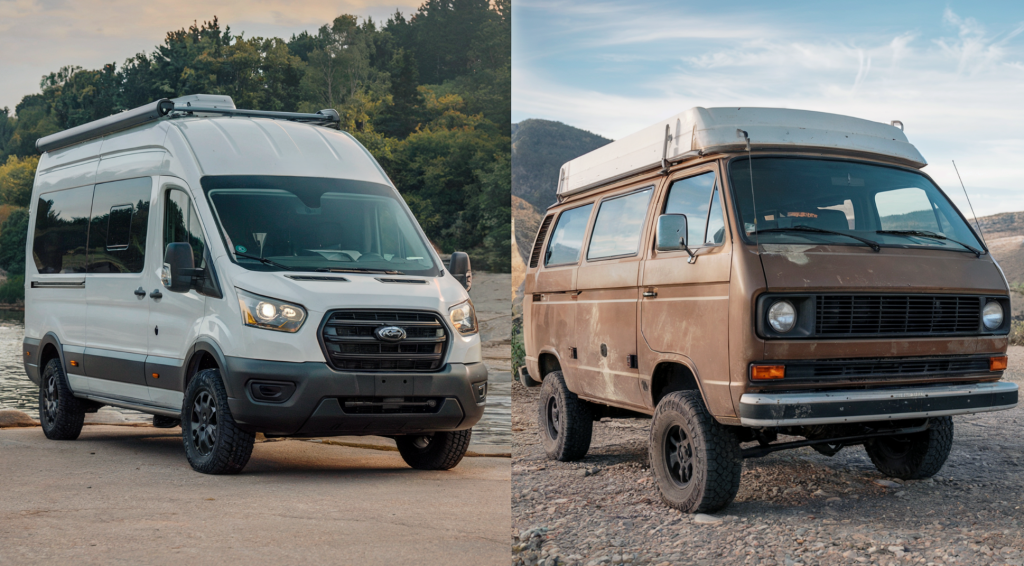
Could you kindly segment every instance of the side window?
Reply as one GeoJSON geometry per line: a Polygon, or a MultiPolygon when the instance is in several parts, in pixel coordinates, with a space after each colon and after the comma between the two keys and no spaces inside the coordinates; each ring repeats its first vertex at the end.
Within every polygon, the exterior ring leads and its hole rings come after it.
{"type": "Polygon", "coordinates": [[[182,190],[172,189],[165,192],[163,250],[170,243],[189,243],[192,247],[194,258],[194,263],[197,268],[205,267],[204,257],[205,243],[198,218],[198,214],[188,195],[182,190]]]}
{"type": "Polygon", "coordinates": [[[877,193],[874,197],[882,230],[918,230],[941,231],[936,211],[924,190],[917,188],[904,188],[877,193]]]}
{"type": "Polygon", "coordinates": [[[587,225],[590,216],[593,203],[573,209],[564,211],[559,218],[545,254],[544,266],[578,263],[587,225]]]}
{"type": "Polygon", "coordinates": [[[619,197],[604,200],[600,206],[588,249],[587,260],[632,255],[638,252],[640,238],[653,188],[649,188],[619,197]]]}
{"type": "Polygon", "coordinates": [[[89,230],[88,273],[142,273],[144,266],[152,178],[146,177],[99,184],[95,186],[89,230]]]}
{"type": "Polygon", "coordinates": [[[33,241],[33,260],[40,274],[70,273],[82,273],[86,272],[88,228],[94,187],[89,186],[41,194],[37,204],[37,213],[33,241]]]}
{"type": "MultiPolygon", "coordinates": [[[[717,201],[717,195],[714,171],[676,181],[671,185],[665,207],[664,214],[684,214],[687,218],[687,242],[706,242],[705,237],[708,221],[709,208],[713,190],[717,201]]],[[[718,208],[715,231],[724,227],[720,203],[718,208]]],[[[715,235],[708,230],[709,236],[706,240],[712,240],[715,235]]]]}

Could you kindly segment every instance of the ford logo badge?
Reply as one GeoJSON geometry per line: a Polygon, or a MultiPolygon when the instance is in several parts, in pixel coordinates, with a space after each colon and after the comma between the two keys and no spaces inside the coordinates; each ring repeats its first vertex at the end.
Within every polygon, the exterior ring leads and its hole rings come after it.
{"type": "Polygon", "coordinates": [[[380,340],[390,342],[399,342],[407,337],[406,331],[403,328],[394,326],[377,327],[374,332],[376,337],[380,340]]]}

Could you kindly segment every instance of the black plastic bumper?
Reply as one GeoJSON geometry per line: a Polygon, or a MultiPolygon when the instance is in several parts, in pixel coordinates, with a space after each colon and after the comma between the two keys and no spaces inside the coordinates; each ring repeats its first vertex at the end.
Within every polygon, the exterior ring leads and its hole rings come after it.
{"type": "Polygon", "coordinates": [[[991,382],[968,385],[910,387],[891,389],[843,390],[792,393],[748,393],[741,397],[739,407],[741,425],[753,427],[788,426],[865,422],[880,422],[1001,410],[1013,408],[1018,403],[1018,386],[1008,382],[991,382]]]}
{"type": "Polygon", "coordinates": [[[476,387],[488,379],[485,364],[447,364],[441,371],[430,373],[373,373],[339,372],[317,362],[293,363],[226,357],[223,376],[232,415],[237,423],[247,430],[272,435],[292,436],[389,435],[469,429],[481,419],[485,404],[476,387]],[[430,399],[435,405],[427,412],[367,412],[344,408],[345,400],[370,404],[398,399],[430,399]],[[294,384],[294,390],[284,402],[266,402],[256,399],[251,386],[255,383],[294,384]]]}

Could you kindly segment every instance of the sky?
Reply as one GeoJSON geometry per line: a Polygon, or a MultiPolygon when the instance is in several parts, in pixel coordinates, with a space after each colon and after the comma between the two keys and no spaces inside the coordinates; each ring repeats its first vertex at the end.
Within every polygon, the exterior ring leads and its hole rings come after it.
{"type": "Polygon", "coordinates": [[[930,163],[925,170],[969,217],[970,212],[951,161],[955,160],[978,216],[1024,209],[1024,2],[953,1],[948,3],[899,0],[847,2],[795,1],[765,3],[740,0],[726,3],[622,0],[513,0],[512,122],[533,118],[556,120],[615,140],[694,106],[752,106],[806,109],[849,115],[885,123],[901,119],[908,137],[930,163]]]}
{"type": "Polygon", "coordinates": [[[234,35],[244,32],[245,37],[287,37],[305,30],[314,31],[341,14],[348,13],[384,22],[398,9],[408,17],[423,0],[388,0],[384,2],[369,0],[227,0],[223,1],[177,0],[171,3],[134,0],[0,0],[0,108],[9,107],[11,112],[24,95],[38,92],[41,78],[67,64],[94,70],[107,63],[120,64],[138,52],[152,52],[155,46],[162,43],[166,32],[187,27],[197,21],[212,20],[216,14],[222,27],[228,25],[234,35]]]}

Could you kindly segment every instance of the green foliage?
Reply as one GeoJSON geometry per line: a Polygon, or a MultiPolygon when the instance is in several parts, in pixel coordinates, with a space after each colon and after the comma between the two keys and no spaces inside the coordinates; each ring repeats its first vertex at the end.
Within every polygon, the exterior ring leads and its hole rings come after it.
{"type": "Polygon", "coordinates": [[[0,284],[0,304],[19,304],[24,302],[24,282],[25,280],[23,275],[16,275],[18,276],[9,277],[4,283],[0,284]]]}
{"type": "Polygon", "coordinates": [[[27,209],[20,208],[13,211],[0,226],[0,268],[9,274],[23,274],[25,270],[25,249],[27,238],[29,214],[27,209]]]}
{"type": "Polygon", "coordinates": [[[521,318],[514,318],[511,343],[511,361],[513,378],[519,380],[519,368],[525,366],[525,346],[521,318]]]}
{"type": "Polygon", "coordinates": [[[512,183],[514,195],[523,199],[542,212],[555,201],[558,177],[561,166],[566,162],[605,145],[612,140],[557,122],[542,120],[526,120],[516,125],[512,138],[512,183]]]}
{"type": "Polygon", "coordinates": [[[6,163],[0,165],[0,205],[10,205],[18,207],[25,207],[29,206],[36,167],[40,158],[36,156],[31,156],[21,159],[16,156],[12,155],[7,158],[6,163]]]}
{"type": "Polygon", "coordinates": [[[23,186],[31,187],[32,177],[24,177],[37,138],[165,98],[201,93],[230,95],[238,108],[312,112],[331,107],[341,114],[341,127],[361,142],[381,163],[411,206],[431,240],[445,252],[470,251],[477,269],[510,271],[510,97],[511,17],[509,0],[427,0],[409,19],[397,11],[384,25],[343,14],[313,33],[303,32],[289,39],[236,36],[216,19],[169,32],[152,53],[137,53],[119,66],[111,63],[96,71],[68,65],[42,78],[41,92],[24,97],[12,117],[6,108],[0,115],[0,172],[0,204],[28,205],[23,186]]]}

